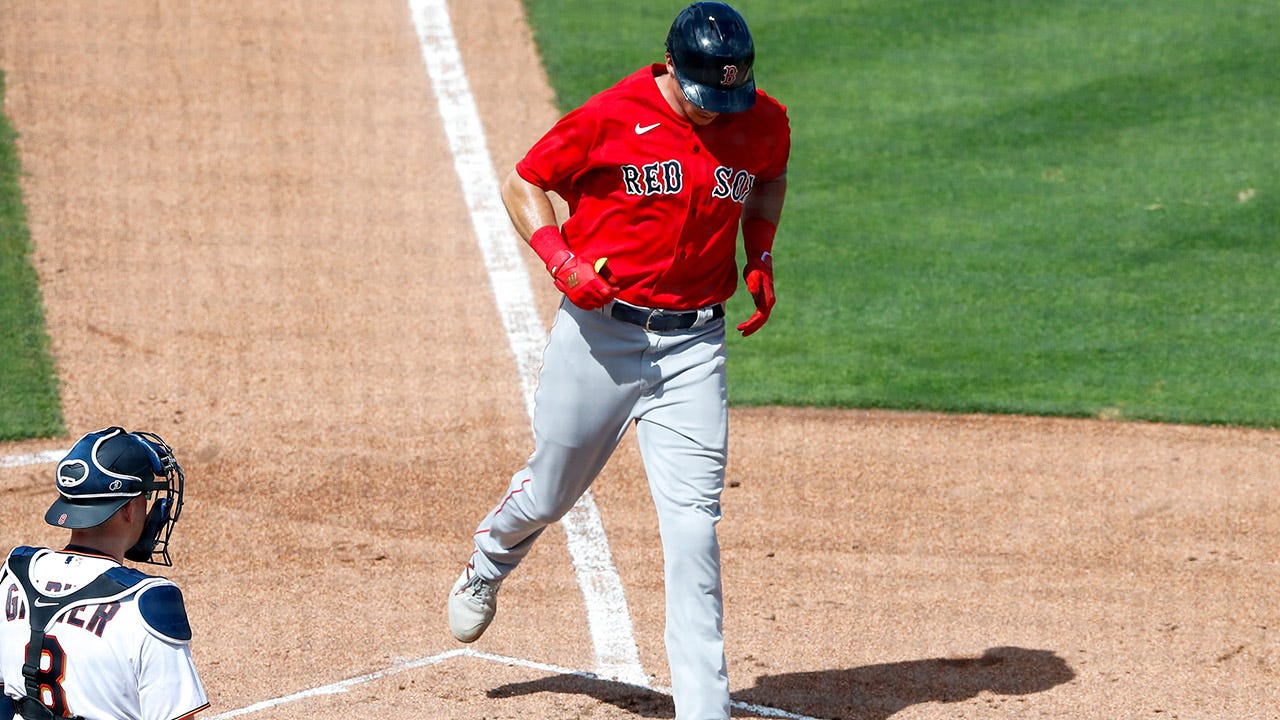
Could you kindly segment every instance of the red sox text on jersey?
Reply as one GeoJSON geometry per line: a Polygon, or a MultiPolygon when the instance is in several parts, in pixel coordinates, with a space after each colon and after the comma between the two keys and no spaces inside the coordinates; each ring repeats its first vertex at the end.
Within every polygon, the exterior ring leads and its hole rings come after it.
{"type": "MultiPolygon", "coordinates": [[[[672,159],[638,166],[629,163],[621,166],[624,185],[627,195],[679,194],[683,189],[684,170],[679,160],[672,159]]],[[[755,181],[755,175],[743,170],[720,166],[713,171],[714,185],[711,191],[712,198],[729,198],[741,205],[750,193],[755,181]]]]}

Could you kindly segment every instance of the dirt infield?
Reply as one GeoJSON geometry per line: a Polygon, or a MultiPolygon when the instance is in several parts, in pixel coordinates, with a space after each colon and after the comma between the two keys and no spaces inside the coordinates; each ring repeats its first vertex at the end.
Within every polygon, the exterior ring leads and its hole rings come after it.
{"type": "MultiPolygon", "coordinates": [[[[405,0],[163,3],[11,0],[0,4],[0,64],[7,76],[6,111],[19,132],[29,216],[68,425],[75,434],[112,423],[160,432],[175,448],[189,475],[189,505],[175,536],[175,578],[184,588],[214,717],[244,709],[246,718],[663,718],[673,711],[665,694],[561,671],[592,671],[594,650],[563,532],[553,528],[504,588],[498,621],[471,654],[461,656],[445,625],[443,597],[469,550],[469,533],[531,448],[521,391],[405,0]]],[[[1039,717],[1280,718],[1280,433],[1263,431],[1009,417],[756,409],[732,412],[730,480],[722,526],[730,677],[738,715],[858,719],[1039,717]]],[[[478,0],[448,7],[496,169],[501,175],[556,116],[516,0],[478,0]]],[[[667,687],[656,520],[635,448],[627,442],[594,488],[634,625],[640,660],[656,688],[667,687]]],[[[0,469],[0,544],[60,544],[62,536],[39,521],[52,493],[50,465],[0,469]]],[[[544,319],[555,299],[534,259],[529,268],[544,319]]],[[[65,440],[3,445],[0,455],[66,447],[65,440]]]]}

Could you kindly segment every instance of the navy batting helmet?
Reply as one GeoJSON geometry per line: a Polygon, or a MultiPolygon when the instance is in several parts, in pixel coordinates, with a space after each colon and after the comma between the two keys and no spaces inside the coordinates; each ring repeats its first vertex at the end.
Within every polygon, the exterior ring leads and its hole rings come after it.
{"type": "Polygon", "coordinates": [[[95,527],[105,522],[129,501],[145,493],[148,499],[157,496],[148,513],[145,525],[137,544],[126,553],[126,557],[134,561],[171,565],[167,550],[168,540],[181,509],[184,477],[171,449],[159,436],[144,432],[131,433],[114,426],[84,435],[57,465],[56,480],[59,496],[46,512],[45,521],[51,525],[72,529],[95,527]]]}
{"type": "Polygon", "coordinates": [[[707,111],[721,113],[742,112],[752,107],[757,96],[752,68],[754,60],[754,46],[751,34],[742,16],[729,5],[719,2],[695,2],[681,12],[671,26],[666,43],[676,77],[689,101],[707,111]]]}

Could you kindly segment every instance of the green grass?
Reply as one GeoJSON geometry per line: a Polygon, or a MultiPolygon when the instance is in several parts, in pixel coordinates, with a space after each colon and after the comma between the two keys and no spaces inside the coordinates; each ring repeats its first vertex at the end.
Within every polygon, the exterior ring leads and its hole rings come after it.
{"type": "MultiPolygon", "coordinates": [[[[1113,417],[1174,422],[1280,426],[1280,132],[1277,128],[1280,4],[1157,0],[1000,3],[983,0],[786,1],[742,0],[738,4],[757,38],[757,82],[789,106],[794,142],[787,204],[777,249],[779,305],[764,332],[730,342],[731,391],[734,404],[784,404],[1113,417]]],[[[661,59],[666,29],[683,2],[621,8],[563,0],[527,0],[537,39],[564,110],[644,63],[661,59]]],[[[749,315],[749,298],[741,291],[731,304],[731,321],[749,315]]]]}
{"type": "MultiPolygon", "coordinates": [[[[31,249],[19,183],[20,167],[14,143],[16,135],[6,117],[0,113],[0,440],[65,435],[59,400],[57,381],[49,354],[37,280],[29,261],[31,249]]],[[[0,71],[0,101],[4,96],[4,75],[0,71]]]]}

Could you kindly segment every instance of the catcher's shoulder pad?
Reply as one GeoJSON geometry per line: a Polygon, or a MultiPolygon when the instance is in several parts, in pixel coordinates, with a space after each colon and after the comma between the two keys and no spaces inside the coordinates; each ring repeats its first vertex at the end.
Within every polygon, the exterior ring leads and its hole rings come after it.
{"type": "Polygon", "coordinates": [[[104,574],[125,588],[132,587],[145,580],[153,578],[162,579],[157,576],[151,576],[141,571],[135,569],[122,566],[118,566],[107,570],[104,574]]]}
{"type": "Polygon", "coordinates": [[[140,591],[137,597],[138,609],[146,627],[155,636],[172,644],[188,644],[192,638],[192,632],[187,616],[180,589],[170,581],[164,580],[140,591]]]}
{"type": "Polygon", "coordinates": [[[19,546],[12,549],[5,561],[3,569],[8,570],[11,563],[19,563],[34,556],[41,548],[29,546],[19,546]]]}

